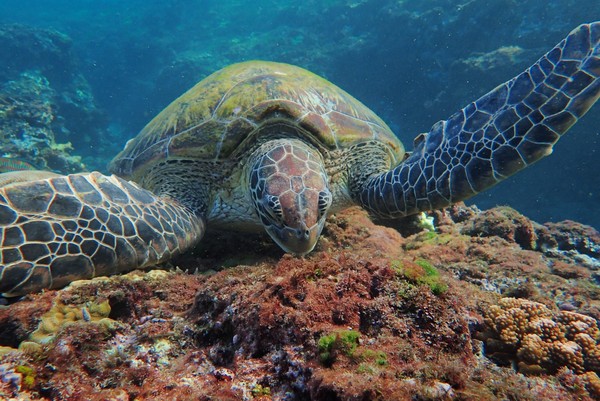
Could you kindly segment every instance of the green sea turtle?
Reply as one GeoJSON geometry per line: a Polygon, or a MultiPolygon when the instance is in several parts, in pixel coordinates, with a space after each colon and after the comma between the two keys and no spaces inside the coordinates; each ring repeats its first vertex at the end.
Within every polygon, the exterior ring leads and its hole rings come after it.
{"type": "Polygon", "coordinates": [[[21,179],[13,177],[0,190],[0,292],[9,296],[65,285],[74,280],[119,273],[163,262],[197,244],[208,226],[239,230],[264,230],[287,252],[303,256],[314,248],[327,215],[352,205],[360,205],[376,216],[395,218],[449,205],[478,193],[551,153],[553,145],[600,97],[600,22],[581,25],[525,72],[498,87],[416,138],[413,152],[406,154],[401,143],[381,119],[357,100],[329,82],[299,67],[271,62],[253,61],[232,65],[207,77],[171,104],[144,128],[110,164],[111,177],[95,172],[63,176],[31,174],[21,179]]]}

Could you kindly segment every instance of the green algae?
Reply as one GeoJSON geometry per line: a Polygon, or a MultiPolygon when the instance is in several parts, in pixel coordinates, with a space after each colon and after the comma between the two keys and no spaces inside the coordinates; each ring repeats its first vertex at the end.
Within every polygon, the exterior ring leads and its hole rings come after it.
{"type": "Polygon", "coordinates": [[[24,389],[32,389],[35,384],[35,370],[28,366],[23,365],[19,365],[13,370],[17,373],[19,373],[22,375],[22,379],[21,384],[24,389]]]}
{"type": "Polygon", "coordinates": [[[424,231],[409,239],[409,241],[402,247],[406,250],[415,250],[420,248],[426,245],[436,246],[437,245],[447,245],[454,242],[462,241],[466,242],[470,240],[470,237],[466,235],[453,233],[439,233],[431,231],[424,231]]]}
{"type": "Polygon", "coordinates": [[[435,295],[440,295],[446,292],[448,288],[447,284],[443,282],[438,270],[429,262],[423,259],[419,259],[414,262],[414,265],[409,264],[405,264],[400,261],[394,261],[391,266],[398,276],[405,278],[410,282],[417,285],[424,285],[430,288],[435,295]]]}
{"type": "Polygon", "coordinates": [[[349,357],[354,357],[356,349],[359,343],[360,333],[352,330],[346,330],[344,331],[338,331],[321,337],[318,342],[319,355],[321,362],[325,365],[331,365],[335,360],[336,352],[341,352],[349,357]]]}
{"type": "Polygon", "coordinates": [[[364,360],[374,362],[376,365],[381,366],[387,366],[388,364],[387,355],[386,353],[382,351],[378,351],[367,349],[361,353],[361,358],[364,360]]]}
{"type": "Polygon", "coordinates": [[[330,334],[321,337],[318,342],[319,356],[322,363],[326,365],[330,365],[333,361],[332,352],[334,344],[336,339],[336,334],[330,334]]]}
{"type": "Polygon", "coordinates": [[[263,386],[260,384],[256,384],[251,390],[253,397],[271,396],[271,391],[269,386],[263,386]]]}

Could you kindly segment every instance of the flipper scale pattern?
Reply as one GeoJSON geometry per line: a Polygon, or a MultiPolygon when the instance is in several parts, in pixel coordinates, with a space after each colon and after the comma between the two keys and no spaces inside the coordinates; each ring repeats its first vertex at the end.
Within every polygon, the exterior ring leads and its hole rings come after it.
{"type": "Polygon", "coordinates": [[[45,288],[59,288],[75,280],[120,273],[160,263],[185,250],[198,241],[204,232],[204,222],[191,211],[171,199],[158,197],[146,190],[115,176],[105,176],[98,173],[84,173],[8,185],[0,189],[0,293],[15,295],[36,291],[45,288]]]}
{"type": "Polygon", "coordinates": [[[553,146],[563,134],[587,112],[600,97],[600,22],[580,25],[562,41],[523,73],[498,87],[444,121],[437,122],[405,161],[393,170],[375,176],[365,183],[359,196],[360,203],[374,214],[384,217],[395,218],[446,206],[470,197],[494,185],[551,153],[553,146]]]}

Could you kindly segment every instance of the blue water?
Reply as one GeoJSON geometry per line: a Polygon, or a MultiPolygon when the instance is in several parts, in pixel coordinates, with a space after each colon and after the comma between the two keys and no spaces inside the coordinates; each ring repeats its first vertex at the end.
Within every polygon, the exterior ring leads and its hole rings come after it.
{"type": "MultiPolygon", "coordinates": [[[[60,31],[72,38],[72,51],[78,70],[90,84],[94,99],[107,118],[100,129],[108,144],[100,147],[77,145],[74,152],[107,161],[151,118],[173,99],[206,75],[230,63],[252,59],[267,59],[297,64],[324,76],[357,97],[382,117],[410,149],[414,137],[494,87],[519,73],[559,41],[578,24],[600,19],[600,2],[593,0],[514,1],[504,0],[415,0],[411,1],[373,0],[307,0],[302,2],[278,0],[199,1],[97,0],[62,1],[2,0],[0,4],[0,24],[19,23],[60,31]]],[[[510,205],[538,222],[572,219],[600,228],[600,105],[596,105],[557,145],[553,155],[496,187],[474,198],[472,202],[483,208],[501,204],[510,205]]]]}

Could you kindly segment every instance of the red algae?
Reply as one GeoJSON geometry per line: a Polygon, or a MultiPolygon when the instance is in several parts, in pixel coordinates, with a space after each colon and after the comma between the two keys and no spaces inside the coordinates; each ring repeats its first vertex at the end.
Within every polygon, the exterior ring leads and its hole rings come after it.
{"type": "Polygon", "coordinates": [[[201,249],[177,261],[182,269],[207,271],[203,274],[159,270],[77,282],[64,289],[31,295],[0,310],[0,397],[29,400],[495,400],[591,400],[598,396],[599,382],[592,335],[575,331],[599,318],[600,290],[596,283],[598,235],[593,229],[573,222],[540,225],[506,207],[482,212],[473,207],[458,205],[434,213],[436,232],[421,228],[412,220],[395,224],[401,231],[373,223],[364,211],[356,208],[330,218],[316,250],[303,259],[280,255],[261,240],[241,239],[236,249],[221,246],[201,249]],[[534,330],[542,330],[545,341],[552,341],[562,326],[587,354],[569,360],[568,353],[576,345],[547,345],[563,352],[563,357],[536,365],[534,330]],[[538,317],[523,321],[512,317],[511,331],[502,331],[508,316],[521,316],[497,306],[514,304],[526,310],[536,304],[555,324],[538,317]],[[535,324],[529,333],[520,324],[535,324]],[[41,326],[46,336],[32,335],[41,326]]]}

